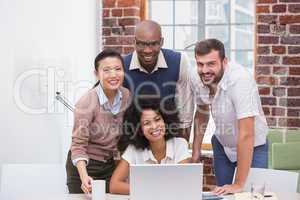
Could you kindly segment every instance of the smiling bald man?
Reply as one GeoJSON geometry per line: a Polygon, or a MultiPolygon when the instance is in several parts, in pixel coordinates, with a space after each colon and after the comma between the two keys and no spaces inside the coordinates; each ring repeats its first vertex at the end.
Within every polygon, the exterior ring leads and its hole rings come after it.
{"type": "MultiPolygon", "coordinates": [[[[188,59],[186,55],[169,49],[162,48],[164,41],[161,31],[161,27],[156,21],[146,20],[141,22],[136,26],[135,35],[135,51],[124,58],[126,76],[125,77],[124,86],[128,88],[132,93],[134,97],[138,97],[142,95],[154,95],[158,96],[162,99],[162,103],[172,103],[176,104],[180,120],[180,127],[182,130],[182,135],[185,139],[189,140],[192,121],[193,120],[194,104],[193,94],[190,88],[189,73],[193,72],[188,59]]],[[[194,135],[192,162],[198,162],[200,155],[200,139],[202,140],[202,134],[194,133],[194,135]]]]}

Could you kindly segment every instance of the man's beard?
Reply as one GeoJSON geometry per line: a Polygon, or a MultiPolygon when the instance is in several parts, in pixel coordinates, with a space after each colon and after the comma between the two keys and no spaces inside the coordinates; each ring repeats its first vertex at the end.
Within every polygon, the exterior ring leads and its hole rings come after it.
{"type": "Polygon", "coordinates": [[[201,73],[200,78],[202,82],[205,86],[210,86],[217,85],[221,80],[223,76],[224,72],[224,68],[223,64],[221,64],[221,68],[220,72],[216,75],[215,76],[213,80],[211,81],[213,82],[207,83],[206,84],[204,80],[203,82],[202,75],[201,73]]]}

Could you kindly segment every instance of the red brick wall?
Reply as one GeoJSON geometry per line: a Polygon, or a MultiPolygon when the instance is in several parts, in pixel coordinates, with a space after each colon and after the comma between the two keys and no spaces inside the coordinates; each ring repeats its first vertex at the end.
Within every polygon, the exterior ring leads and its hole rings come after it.
{"type": "Polygon", "coordinates": [[[264,111],[270,127],[279,128],[300,128],[300,0],[257,0],[256,11],[257,20],[256,33],[257,46],[256,65],[256,79],[258,84],[264,111]]]}
{"type": "Polygon", "coordinates": [[[113,48],[124,54],[126,54],[133,51],[134,36],[134,32],[135,26],[140,20],[140,14],[141,0],[103,0],[102,3],[103,8],[102,17],[102,40],[104,48],[113,48]]]}
{"type": "Polygon", "coordinates": [[[215,180],[215,176],[213,170],[213,160],[212,155],[204,155],[206,156],[202,156],[201,161],[204,165],[203,172],[204,173],[203,180],[203,190],[206,191],[210,191],[214,188],[216,183],[215,180]]]}

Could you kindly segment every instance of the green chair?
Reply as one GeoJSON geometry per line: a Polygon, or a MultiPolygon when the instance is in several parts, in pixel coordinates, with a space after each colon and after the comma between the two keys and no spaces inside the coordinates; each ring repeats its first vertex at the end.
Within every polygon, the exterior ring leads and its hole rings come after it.
{"type": "MultiPolygon", "coordinates": [[[[269,144],[269,162],[268,164],[269,168],[279,170],[285,170],[294,172],[298,172],[300,175],[300,130],[287,130],[286,133],[285,138],[285,142],[283,141],[284,139],[283,134],[285,130],[275,129],[271,129],[269,132],[268,136],[267,136],[269,144]]],[[[300,180],[298,180],[298,192],[300,192],[300,180]]]]}

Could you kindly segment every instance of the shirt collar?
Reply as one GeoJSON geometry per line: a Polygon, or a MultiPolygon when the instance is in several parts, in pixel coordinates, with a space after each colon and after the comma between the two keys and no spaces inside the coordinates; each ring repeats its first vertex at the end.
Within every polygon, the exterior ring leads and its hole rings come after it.
{"type": "MultiPolygon", "coordinates": [[[[103,88],[102,87],[100,83],[98,86],[98,89],[97,91],[99,102],[101,106],[108,105],[109,105],[108,99],[104,92],[103,88]]],[[[119,103],[117,102],[120,102],[122,98],[122,94],[120,90],[121,89],[118,89],[112,106],[113,107],[119,103]]]]}
{"type": "MultiPolygon", "coordinates": [[[[172,139],[171,139],[166,142],[166,157],[162,159],[168,158],[172,160],[174,160],[174,146],[172,142],[172,139]]],[[[149,149],[145,149],[143,152],[143,158],[144,162],[151,160],[149,161],[157,162],[157,161],[154,156],[150,148],[149,149]]]]}
{"type": "MultiPolygon", "coordinates": [[[[147,70],[144,69],[141,65],[138,59],[138,57],[136,51],[134,51],[132,57],[131,62],[129,68],[129,70],[134,70],[138,69],[143,72],[148,73],[147,70]]],[[[152,73],[158,70],[158,68],[168,68],[166,61],[161,50],[160,51],[158,57],[157,63],[156,64],[152,72],[150,73],[152,73]]]]}

